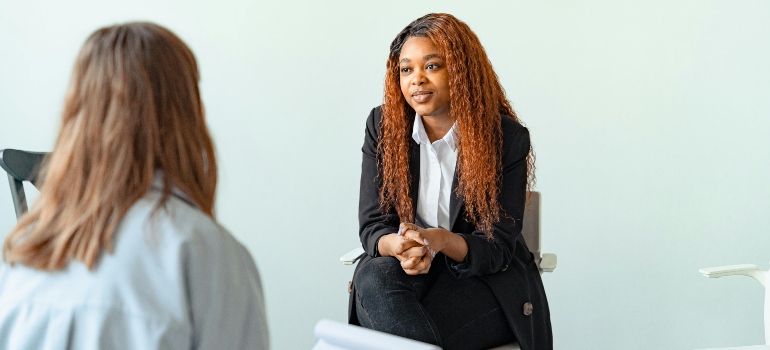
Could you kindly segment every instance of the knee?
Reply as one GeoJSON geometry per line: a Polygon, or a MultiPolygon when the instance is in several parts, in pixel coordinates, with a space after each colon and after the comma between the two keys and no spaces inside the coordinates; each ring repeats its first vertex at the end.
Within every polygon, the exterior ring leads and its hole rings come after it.
{"type": "Polygon", "coordinates": [[[365,295],[371,292],[378,292],[386,289],[389,284],[397,280],[397,276],[399,272],[403,275],[403,271],[398,260],[392,257],[377,257],[368,261],[362,266],[356,274],[353,282],[358,292],[365,295]]]}

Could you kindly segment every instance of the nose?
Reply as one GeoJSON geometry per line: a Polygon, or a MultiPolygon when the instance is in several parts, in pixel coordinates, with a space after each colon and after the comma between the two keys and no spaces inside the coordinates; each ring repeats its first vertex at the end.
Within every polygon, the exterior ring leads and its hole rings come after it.
{"type": "Polygon", "coordinates": [[[427,82],[427,78],[422,70],[415,70],[413,76],[412,74],[412,79],[411,84],[413,85],[417,85],[417,86],[425,84],[427,82]]]}

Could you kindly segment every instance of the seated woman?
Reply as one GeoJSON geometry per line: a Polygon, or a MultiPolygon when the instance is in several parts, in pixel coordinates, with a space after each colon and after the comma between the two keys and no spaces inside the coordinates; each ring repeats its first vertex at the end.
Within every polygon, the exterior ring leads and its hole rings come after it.
{"type": "Polygon", "coordinates": [[[178,37],[165,28],[149,23],[130,23],[97,29],[87,40],[78,54],[66,98],[55,148],[42,169],[43,184],[37,201],[9,234],[2,249],[6,263],[0,269],[0,349],[268,349],[268,337],[263,296],[258,270],[248,251],[214,220],[214,203],[217,180],[217,164],[199,93],[197,64],[192,52],[178,37]]]}
{"type": "Polygon", "coordinates": [[[484,349],[516,341],[523,350],[553,348],[548,305],[538,268],[521,235],[522,221],[527,189],[533,182],[534,161],[527,129],[520,124],[477,37],[465,23],[448,14],[429,14],[414,21],[400,32],[391,45],[387,65],[384,104],[372,110],[367,120],[364,144],[359,208],[360,238],[366,253],[356,269],[353,281],[349,318],[350,323],[452,349],[484,349]]]}

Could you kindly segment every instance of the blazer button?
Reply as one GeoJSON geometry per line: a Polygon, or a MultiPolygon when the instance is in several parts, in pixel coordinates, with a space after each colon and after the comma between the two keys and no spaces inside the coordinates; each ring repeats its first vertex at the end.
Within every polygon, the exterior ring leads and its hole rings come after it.
{"type": "Polygon", "coordinates": [[[352,286],[352,281],[349,281],[348,290],[349,293],[352,293],[353,285],[352,286]]]}
{"type": "Polygon", "coordinates": [[[533,306],[530,302],[526,302],[523,306],[523,314],[527,316],[531,315],[533,311],[533,306]]]}
{"type": "Polygon", "coordinates": [[[509,265],[505,265],[501,270],[501,272],[503,272],[507,270],[508,266],[509,265]]]}

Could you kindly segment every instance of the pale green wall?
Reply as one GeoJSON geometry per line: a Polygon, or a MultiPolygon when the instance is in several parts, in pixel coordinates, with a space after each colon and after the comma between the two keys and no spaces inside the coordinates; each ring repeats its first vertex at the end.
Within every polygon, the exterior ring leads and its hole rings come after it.
{"type": "MultiPolygon", "coordinates": [[[[762,287],[748,278],[708,280],[697,273],[699,267],[753,262],[767,269],[770,256],[770,24],[769,1],[656,1],[440,2],[280,1],[256,3],[252,1],[23,1],[0,0],[0,148],[51,149],[72,61],[85,37],[99,26],[127,20],[152,20],[171,28],[189,44],[200,61],[202,92],[222,169],[217,216],[253,253],[263,277],[274,349],[308,349],[313,342],[312,327],[321,318],[344,320],[347,306],[347,282],[353,270],[338,263],[338,256],[358,244],[356,217],[361,145],[366,114],[381,101],[384,65],[390,41],[410,20],[429,12],[451,12],[468,23],[481,39],[517,111],[530,129],[538,158],[538,189],[543,192],[543,250],[559,254],[558,270],[543,277],[551,306],[556,349],[685,349],[762,343],[762,287]]],[[[0,187],[0,231],[6,232],[14,221],[8,190],[0,187]]]]}

